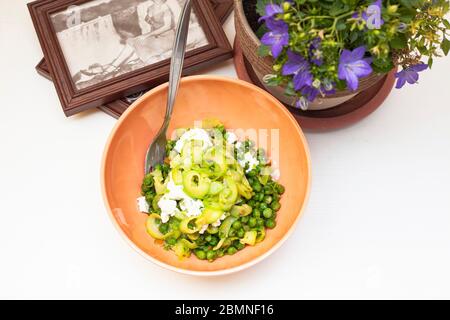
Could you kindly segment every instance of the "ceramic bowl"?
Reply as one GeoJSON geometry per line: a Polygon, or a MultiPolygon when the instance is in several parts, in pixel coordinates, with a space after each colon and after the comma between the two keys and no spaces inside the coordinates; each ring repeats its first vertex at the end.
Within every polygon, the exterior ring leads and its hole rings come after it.
{"type": "MultiPolygon", "coordinates": [[[[108,212],[118,231],[132,247],[149,260],[165,268],[182,273],[202,276],[227,274],[242,270],[255,264],[276,251],[292,232],[306,204],[310,188],[311,174],[309,153],[306,140],[298,124],[286,108],[267,92],[243,81],[213,76],[195,76],[182,79],[169,132],[177,128],[193,126],[196,121],[213,118],[222,121],[228,129],[254,129],[269,132],[274,141],[279,140],[278,166],[280,170],[280,183],[285,186],[286,191],[281,200],[282,207],[277,216],[277,227],[268,231],[265,240],[253,247],[247,247],[233,256],[227,255],[212,262],[198,260],[193,254],[189,259],[179,260],[173,252],[165,249],[146,233],[145,224],[147,216],[138,210],[136,200],[140,195],[140,189],[144,174],[144,160],[147,148],[162,124],[166,105],[167,83],[150,91],[133,104],[121,117],[112,132],[105,149],[101,175],[103,194],[108,212]]],[[[276,149],[269,147],[272,152],[276,149]]]]}

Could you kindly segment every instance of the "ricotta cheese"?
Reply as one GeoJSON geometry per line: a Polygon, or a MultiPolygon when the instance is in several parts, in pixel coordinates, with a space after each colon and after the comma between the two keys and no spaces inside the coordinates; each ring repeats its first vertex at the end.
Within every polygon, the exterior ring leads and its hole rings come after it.
{"type": "Polygon", "coordinates": [[[145,213],[149,213],[150,207],[149,209],[149,205],[146,200],[145,197],[141,197],[137,199],[137,201],[138,207],[140,212],[145,213]]]}
{"type": "Polygon", "coordinates": [[[212,140],[210,136],[206,130],[198,128],[194,128],[185,132],[179,139],[176,143],[174,149],[180,154],[186,142],[191,141],[202,141],[203,143],[203,150],[205,150],[213,145],[212,140]]]}
{"type": "Polygon", "coordinates": [[[184,192],[182,185],[176,185],[173,180],[171,173],[169,179],[167,186],[167,193],[162,196],[158,203],[161,210],[161,220],[163,223],[167,223],[171,217],[182,211],[184,211],[188,217],[196,217],[200,215],[204,206],[202,200],[196,200],[192,198],[184,192]]]}
{"type": "Polygon", "coordinates": [[[238,140],[238,138],[236,134],[230,131],[229,130],[226,134],[226,140],[228,144],[233,144],[237,142],[238,140]]]}
{"type": "Polygon", "coordinates": [[[259,163],[259,162],[256,157],[251,154],[250,152],[246,152],[241,159],[238,160],[238,162],[241,166],[243,169],[248,163],[248,168],[246,171],[247,173],[254,169],[259,163]]]}

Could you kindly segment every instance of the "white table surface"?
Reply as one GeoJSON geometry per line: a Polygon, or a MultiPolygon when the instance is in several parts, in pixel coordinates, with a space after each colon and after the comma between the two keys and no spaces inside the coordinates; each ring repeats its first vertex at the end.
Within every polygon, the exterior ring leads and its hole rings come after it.
{"type": "MultiPolygon", "coordinates": [[[[100,162],[105,142],[116,120],[101,112],[91,111],[68,119],[63,115],[53,85],[35,73],[34,68],[42,53],[24,0],[0,0],[0,95],[1,99],[0,136],[0,298],[116,298],[161,299],[322,298],[450,298],[450,124],[449,81],[450,59],[439,59],[431,72],[423,73],[420,84],[393,92],[381,108],[368,118],[349,128],[329,133],[307,133],[313,164],[313,185],[309,205],[291,238],[273,255],[253,268],[230,276],[207,279],[181,275],[164,270],[148,262],[128,247],[111,224],[102,201],[99,179],[100,162]]],[[[206,73],[236,77],[231,60],[206,73]]],[[[231,41],[234,36],[233,22],[229,19],[225,27],[231,41]]]]}

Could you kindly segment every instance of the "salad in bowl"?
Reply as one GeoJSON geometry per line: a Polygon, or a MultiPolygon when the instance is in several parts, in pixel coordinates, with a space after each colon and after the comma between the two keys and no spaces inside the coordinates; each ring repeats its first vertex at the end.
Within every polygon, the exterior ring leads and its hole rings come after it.
{"type": "Polygon", "coordinates": [[[165,249],[171,250],[180,260],[194,255],[198,259],[212,262],[226,255],[233,255],[247,246],[256,246],[266,238],[266,229],[274,229],[277,224],[277,213],[281,207],[280,200],[286,189],[277,181],[277,171],[272,168],[271,162],[264,149],[255,147],[255,143],[248,139],[240,141],[234,132],[226,130],[223,124],[216,120],[205,120],[200,127],[176,129],[173,140],[169,140],[166,147],[167,158],[144,177],[141,188],[141,195],[138,199],[139,211],[148,215],[146,219],[147,234],[157,240],[165,249]]]}

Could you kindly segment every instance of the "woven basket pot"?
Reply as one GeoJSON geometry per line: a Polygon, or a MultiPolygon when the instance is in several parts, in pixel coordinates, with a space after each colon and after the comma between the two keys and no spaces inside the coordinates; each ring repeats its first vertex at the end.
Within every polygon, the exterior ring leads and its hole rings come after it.
{"type": "MultiPolygon", "coordinates": [[[[246,18],[243,6],[243,0],[234,0],[235,4],[235,20],[236,36],[245,57],[251,65],[260,82],[264,84],[263,78],[267,75],[273,73],[272,67],[274,62],[273,58],[269,56],[264,58],[258,55],[258,49],[261,43],[251,28],[246,18]]],[[[320,110],[332,108],[341,104],[351,99],[363,91],[368,89],[383,79],[385,75],[372,73],[371,75],[360,80],[358,91],[341,90],[332,95],[328,95],[325,97],[320,97],[310,104],[309,110],[320,110]]],[[[295,99],[284,94],[285,89],[282,87],[277,87],[265,86],[266,90],[282,102],[293,107],[295,99]]]]}

